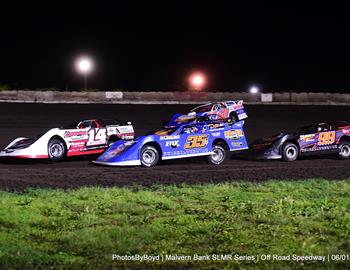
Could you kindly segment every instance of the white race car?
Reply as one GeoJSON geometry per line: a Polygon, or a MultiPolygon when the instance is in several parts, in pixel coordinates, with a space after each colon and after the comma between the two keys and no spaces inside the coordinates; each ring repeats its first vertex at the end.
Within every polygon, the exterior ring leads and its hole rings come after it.
{"type": "Polygon", "coordinates": [[[19,158],[47,159],[48,158],[54,161],[60,161],[67,157],[78,156],[102,153],[105,149],[115,142],[120,139],[126,140],[134,138],[134,130],[131,122],[128,122],[120,124],[115,121],[114,123],[104,123],[100,120],[95,119],[91,120],[83,120],[76,125],[72,125],[66,128],[54,128],[41,135],[31,138],[18,138],[11,142],[4,150],[0,152],[0,157],[19,158]]]}

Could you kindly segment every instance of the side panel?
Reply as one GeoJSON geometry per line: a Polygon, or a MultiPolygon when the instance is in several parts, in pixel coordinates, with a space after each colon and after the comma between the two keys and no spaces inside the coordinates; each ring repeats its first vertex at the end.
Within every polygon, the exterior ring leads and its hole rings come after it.
{"type": "Polygon", "coordinates": [[[332,130],[334,131],[328,131],[311,134],[300,135],[300,137],[298,141],[300,149],[301,154],[314,153],[312,152],[319,153],[326,152],[334,150],[337,150],[340,137],[342,136],[341,132],[332,130]]]}
{"type": "Polygon", "coordinates": [[[210,148],[211,136],[206,133],[199,132],[199,133],[184,134],[167,136],[160,136],[158,142],[162,149],[163,154],[162,159],[178,158],[190,156],[203,155],[209,155],[211,150],[210,148]]]}

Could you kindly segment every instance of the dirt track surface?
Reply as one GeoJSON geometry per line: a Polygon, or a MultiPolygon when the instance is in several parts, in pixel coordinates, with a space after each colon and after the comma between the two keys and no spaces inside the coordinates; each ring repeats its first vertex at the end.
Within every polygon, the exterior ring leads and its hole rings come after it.
{"type": "MultiPolygon", "coordinates": [[[[103,167],[91,165],[89,159],[68,160],[60,163],[41,162],[27,163],[0,163],[0,189],[20,191],[30,187],[74,188],[82,186],[112,186],[165,184],[225,182],[245,180],[256,181],[261,181],[269,179],[286,179],[295,180],[309,178],[344,179],[350,178],[350,160],[344,161],[329,157],[305,159],[290,163],[279,161],[246,161],[230,157],[225,163],[220,166],[207,165],[203,159],[188,159],[167,161],[154,168],[131,167],[103,167]]],[[[20,136],[32,136],[56,126],[61,126],[84,119],[95,118],[116,118],[133,122],[137,135],[143,135],[148,131],[159,127],[162,120],[169,118],[174,112],[187,112],[192,105],[116,105],[30,104],[0,103],[0,148],[4,147],[13,139],[20,136]]],[[[245,127],[246,135],[249,141],[262,137],[269,136],[283,130],[292,130],[300,126],[315,122],[322,121],[349,119],[350,107],[322,106],[247,106],[248,117],[245,127]]]]}

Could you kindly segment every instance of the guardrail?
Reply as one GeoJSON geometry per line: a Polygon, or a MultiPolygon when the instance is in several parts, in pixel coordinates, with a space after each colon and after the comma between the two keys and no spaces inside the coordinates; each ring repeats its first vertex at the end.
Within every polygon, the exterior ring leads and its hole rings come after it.
{"type": "Polygon", "coordinates": [[[350,105],[350,94],[332,93],[319,93],[303,92],[299,93],[291,92],[278,92],[272,93],[252,94],[244,92],[191,92],[187,91],[182,92],[178,91],[172,92],[130,92],[126,91],[120,92],[114,92],[110,91],[104,92],[83,92],[73,91],[69,92],[53,91],[38,91],[16,90],[0,91],[0,102],[27,102],[50,103],[119,103],[152,104],[189,104],[202,103],[211,101],[234,100],[242,99],[246,104],[317,104],[340,105],[350,105]]]}

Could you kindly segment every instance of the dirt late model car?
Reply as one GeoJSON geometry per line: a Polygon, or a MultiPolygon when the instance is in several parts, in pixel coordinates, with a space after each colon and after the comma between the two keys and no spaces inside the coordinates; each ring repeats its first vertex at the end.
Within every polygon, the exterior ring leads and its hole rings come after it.
{"type": "Polygon", "coordinates": [[[245,111],[243,104],[243,100],[239,100],[237,101],[231,101],[215,102],[202,105],[194,108],[189,113],[184,115],[182,114],[175,114],[165,126],[176,126],[182,123],[187,123],[196,119],[203,117],[206,119],[216,120],[217,119],[230,119],[235,122],[242,120],[248,117],[245,111]]]}
{"type": "Polygon", "coordinates": [[[350,158],[350,123],[345,121],[340,121],[336,122],[320,123],[303,127],[296,130],[295,132],[283,133],[278,134],[270,138],[258,140],[254,142],[249,146],[250,150],[241,154],[241,156],[256,159],[282,159],[286,161],[293,161],[302,156],[312,155],[337,154],[340,158],[345,159],[350,158]]]}
{"type": "Polygon", "coordinates": [[[219,165],[223,162],[226,156],[226,151],[235,151],[247,149],[247,144],[243,129],[244,121],[235,122],[220,120],[191,123],[185,123],[179,126],[170,128],[165,128],[152,133],[152,134],[140,137],[133,141],[119,141],[115,143],[99,157],[93,163],[97,164],[115,166],[120,166],[141,165],[147,167],[151,167],[157,164],[160,160],[164,160],[202,156],[208,156],[208,161],[213,164],[219,165]]]}
{"type": "Polygon", "coordinates": [[[49,158],[53,161],[59,161],[67,157],[102,153],[109,146],[119,139],[134,139],[134,129],[130,122],[119,124],[115,121],[110,123],[95,119],[93,120],[84,120],[75,125],[71,125],[65,128],[54,128],[41,135],[31,138],[18,138],[11,142],[4,150],[0,152],[0,157],[4,158],[20,158],[45,159],[49,158]]]}

